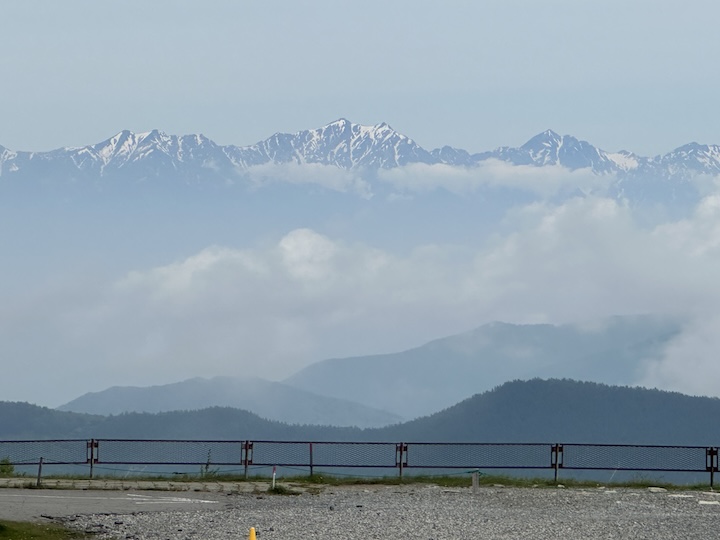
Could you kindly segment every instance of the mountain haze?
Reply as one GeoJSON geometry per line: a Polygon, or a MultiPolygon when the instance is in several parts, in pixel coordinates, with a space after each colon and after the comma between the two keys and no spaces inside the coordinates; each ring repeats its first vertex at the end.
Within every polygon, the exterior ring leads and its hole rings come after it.
{"type": "Polygon", "coordinates": [[[376,426],[433,413],[470,396],[516,378],[563,377],[614,384],[646,382],[663,388],[708,390],[706,384],[714,343],[704,339],[705,317],[714,325],[717,197],[699,188],[702,177],[714,184],[720,171],[720,147],[690,143],[658,157],[643,157],[628,151],[608,152],[574,136],[545,130],[521,145],[476,152],[447,146],[429,151],[383,122],[369,127],[341,119],[320,128],[277,134],[249,146],[220,145],[205,136],[123,131],[99,143],[41,153],[0,149],[0,220],[9,233],[3,237],[6,324],[0,341],[6,358],[22,358],[20,383],[6,397],[23,400],[39,391],[41,403],[57,405],[88,391],[141,380],[162,381],[221,374],[285,378],[285,387],[343,401],[317,406],[296,395],[286,407],[287,388],[268,388],[277,403],[175,401],[160,408],[148,398],[118,398],[110,409],[88,397],[74,405],[87,412],[120,412],[135,401],[148,411],[234,405],[268,418],[297,423],[376,426]],[[495,324],[416,347],[423,340],[500,318],[511,321],[570,321],[622,313],[682,313],[689,321],[629,318],[596,327],[495,324]],[[33,385],[34,371],[63,363],[51,395],[33,385]],[[703,368],[674,376],[685,360],[679,346],[695,351],[703,368]]]}
{"type": "Polygon", "coordinates": [[[417,442],[510,442],[687,445],[720,446],[717,423],[720,416],[720,399],[689,396],[671,392],[556,379],[513,381],[476,395],[435,414],[402,424],[376,429],[364,429],[321,426],[300,426],[265,420],[249,412],[225,407],[158,413],[127,413],[108,417],[59,411],[22,403],[0,402],[0,439],[113,438],[205,440],[255,440],[417,442]]]}
{"type": "Polygon", "coordinates": [[[401,418],[390,413],[340,399],[321,396],[280,383],[272,382],[257,378],[243,379],[228,377],[217,377],[210,379],[196,378],[172,384],[144,387],[114,387],[98,392],[87,393],[61,406],[57,410],[91,414],[110,415],[132,412],[144,412],[153,413],[186,410],[197,410],[212,407],[229,407],[250,411],[265,419],[292,424],[307,424],[336,426],[377,427],[400,422],[401,418]]]}
{"type": "Polygon", "coordinates": [[[585,328],[575,325],[519,325],[495,322],[465,333],[435,340],[419,347],[397,353],[326,360],[310,365],[285,380],[286,384],[307,390],[320,389],[329,396],[341,397],[394,412],[408,419],[427,415],[450,406],[476,393],[488,390],[508,380],[541,377],[571,378],[613,384],[632,384],[637,380],[642,361],[659,355],[668,341],[680,332],[679,322],[668,318],[650,316],[616,317],[585,328]]]}

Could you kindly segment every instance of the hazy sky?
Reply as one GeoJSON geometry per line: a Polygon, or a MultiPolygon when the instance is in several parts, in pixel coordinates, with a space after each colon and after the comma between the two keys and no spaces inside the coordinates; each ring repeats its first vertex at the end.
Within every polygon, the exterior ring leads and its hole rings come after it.
{"type": "Polygon", "coordinates": [[[604,195],[600,183],[595,197],[555,197],[566,186],[599,180],[587,172],[499,165],[489,171],[446,170],[420,167],[382,172],[379,181],[404,187],[406,197],[395,200],[364,199],[347,172],[330,168],[312,178],[299,168],[294,191],[280,183],[239,197],[241,207],[218,199],[178,201],[171,189],[147,207],[143,201],[102,201],[96,205],[66,205],[64,201],[35,206],[16,200],[0,213],[0,251],[4,258],[0,311],[0,358],[13,368],[13,384],[3,388],[2,398],[57,406],[84,393],[118,385],[164,384],[199,376],[259,376],[278,381],[314,362],[329,358],[400,351],[496,320],[515,323],[579,323],[592,329],[603,317],[651,313],[683,317],[687,325],[659,358],[637,358],[636,378],[626,382],[703,395],[719,395],[717,351],[720,346],[720,181],[709,184],[706,195],[683,219],[662,219],[649,226],[639,210],[604,195]],[[473,187],[485,177],[536,193],[532,201],[521,198],[499,216],[487,217],[483,193],[473,197],[473,187]],[[446,195],[431,187],[449,182],[455,192],[446,195]],[[318,181],[329,187],[316,207],[318,181]],[[348,192],[334,192],[345,180],[348,192]]]}
{"type": "MultiPolygon", "coordinates": [[[[199,201],[168,192],[159,198],[69,204],[60,188],[41,200],[0,198],[0,360],[13,367],[13,384],[5,387],[0,398],[57,406],[84,393],[118,385],[164,384],[195,376],[254,375],[280,380],[308,364],[330,357],[398,351],[495,320],[520,323],[584,321],[614,315],[652,313],[682,315],[689,323],[661,357],[642,365],[634,382],[692,393],[718,395],[720,332],[720,182],[705,177],[704,199],[678,219],[660,210],[651,218],[601,191],[608,178],[577,171],[489,163],[474,170],[420,165],[380,172],[371,182],[399,189],[392,200],[365,196],[378,187],[356,172],[327,167],[267,166],[253,169],[258,191],[199,201]],[[477,195],[487,185],[509,185],[532,194],[504,207],[477,195]],[[578,186],[598,188],[592,197],[568,197],[578,186]]],[[[656,155],[691,141],[720,144],[719,70],[715,69],[720,3],[707,1],[450,1],[205,2],[132,0],[121,2],[23,0],[0,3],[0,145],[16,150],[43,150],[96,143],[121,130],[145,131],[157,128],[173,134],[202,133],[222,144],[250,145],[275,133],[318,127],[342,116],[362,125],[386,122],[428,149],[447,144],[475,151],[522,143],[547,128],[581,137],[604,149],[656,155]]]]}
{"type": "Polygon", "coordinates": [[[475,151],[520,144],[545,128],[581,137],[606,150],[629,149],[648,156],[665,152],[688,142],[720,143],[720,108],[715,105],[720,72],[713,68],[720,4],[709,0],[667,1],[649,0],[586,2],[574,0],[502,0],[478,1],[372,0],[353,2],[343,0],[238,2],[231,0],[205,2],[128,0],[122,2],[9,0],[0,6],[3,25],[0,34],[0,145],[16,150],[43,150],[96,143],[123,129],[145,131],[156,128],[175,134],[201,132],[222,144],[250,145],[275,133],[318,127],[342,116],[363,125],[385,121],[429,149],[447,144],[475,151]]]}

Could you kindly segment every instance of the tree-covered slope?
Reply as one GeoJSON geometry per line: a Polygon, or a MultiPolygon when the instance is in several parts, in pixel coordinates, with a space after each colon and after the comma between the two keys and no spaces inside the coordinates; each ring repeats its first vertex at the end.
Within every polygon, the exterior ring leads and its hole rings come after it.
{"type": "Polygon", "coordinates": [[[720,398],[694,397],[672,392],[632,387],[624,387],[560,379],[543,380],[534,379],[529,381],[515,381],[506,383],[488,392],[476,395],[438,413],[387,429],[377,430],[381,434],[408,441],[529,442],[699,445],[720,445],[720,398]]]}
{"type": "Polygon", "coordinates": [[[686,445],[720,446],[720,399],[689,396],[672,392],[559,379],[509,382],[429,416],[405,423],[378,429],[341,428],[311,425],[291,425],[263,419],[252,413],[237,409],[216,407],[195,411],[180,411],[157,413],[129,413],[106,417],[64,412],[22,403],[0,402],[0,439],[103,438],[168,439],[351,441],[428,442],[533,442],[686,445]]]}

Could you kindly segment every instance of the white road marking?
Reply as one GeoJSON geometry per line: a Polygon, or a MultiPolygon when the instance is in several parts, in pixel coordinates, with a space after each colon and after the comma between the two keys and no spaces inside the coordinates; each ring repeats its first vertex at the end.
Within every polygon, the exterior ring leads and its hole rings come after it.
{"type": "Polygon", "coordinates": [[[704,505],[720,505],[720,501],[714,501],[698,500],[699,504],[704,505]]]}
{"type": "Polygon", "coordinates": [[[136,502],[136,504],[153,504],[176,503],[188,503],[192,504],[197,503],[218,503],[218,501],[176,497],[153,496],[134,494],[127,494],[127,497],[136,502]]]}
{"type": "Polygon", "coordinates": [[[185,499],[180,499],[176,500],[149,500],[137,501],[134,503],[138,505],[157,504],[191,504],[214,503],[218,503],[218,501],[203,500],[185,499]]]}
{"type": "Polygon", "coordinates": [[[1,493],[0,497],[30,498],[51,499],[61,499],[66,500],[70,499],[83,500],[105,500],[132,501],[136,504],[197,504],[195,503],[207,504],[218,503],[219,501],[185,498],[175,497],[151,496],[131,494],[126,494],[120,497],[98,496],[75,496],[53,495],[19,494],[7,494],[1,493]]]}

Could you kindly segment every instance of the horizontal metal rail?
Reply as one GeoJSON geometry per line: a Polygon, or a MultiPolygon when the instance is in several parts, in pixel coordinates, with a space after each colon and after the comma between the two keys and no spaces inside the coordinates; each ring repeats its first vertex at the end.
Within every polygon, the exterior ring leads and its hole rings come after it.
{"type": "Polygon", "coordinates": [[[315,469],[396,469],[401,477],[404,470],[502,469],[507,470],[553,470],[556,480],[560,471],[599,471],[603,470],[649,472],[710,473],[710,486],[718,469],[718,447],[664,445],[524,443],[343,442],[337,441],[201,440],[86,439],[64,440],[24,440],[0,441],[0,472],[3,464],[15,466],[44,465],[88,465],[92,477],[94,467],[100,465],[219,466],[240,466],[247,477],[250,467],[277,466],[308,468],[312,475],[315,469]]]}

